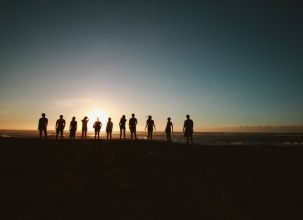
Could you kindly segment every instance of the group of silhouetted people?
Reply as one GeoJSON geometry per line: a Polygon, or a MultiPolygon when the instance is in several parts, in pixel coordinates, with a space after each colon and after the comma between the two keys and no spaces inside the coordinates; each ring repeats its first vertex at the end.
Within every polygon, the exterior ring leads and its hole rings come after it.
{"type": "MultiPolygon", "coordinates": [[[[186,139],[186,143],[193,142],[192,136],[193,132],[193,121],[191,120],[189,115],[186,115],[186,120],[184,121],[183,132],[186,139]]],[[[40,117],[38,127],[40,140],[42,138],[43,132],[46,139],[47,137],[47,130],[48,120],[45,116],[45,113],[42,113],[42,119],[40,117]]],[[[64,119],[63,120],[63,115],[60,115],[58,121],[57,119],[55,128],[56,132],[56,139],[58,139],[59,134],[62,139],[63,137],[63,133],[66,123],[64,119]]],[[[137,121],[134,112],[129,120],[129,128],[131,136],[131,140],[135,139],[136,141],[137,137],[136,132],[137,121]]],[[[151,115],[150,114],[146,122],[145,131],[147,127],[148,135],[146,140],[152,140],[153,136],[153,131],[156,127],[151,115]]],[[[126,124],[127,120],[125,115],[122,115],[119,123],[120,133],[120,138],[125,140],[126,124]]],[[[167,124],[165,130],[167,142],[171,142],[171,134],[173,131],[173,124],[169,116],[167,119],[167,124]]],[[[72,122],[71,120],[69,128],[70,134],[70,138],[75,140],[77,128],[77,122],[75,117],[72,117],[72,122]]],[[[95,133],[95,139],[100,139],[100,131],[102,127],[101,122],[98,117],[93,126],[95,133]]],[[[81,139],[86,139],[87,131],[87,125],[89,120],[87,116],[86,116],[81,120],[82,124],[82,132],[81,139]]],[[[113,122],[109,116],[106,127],[107,139],[112,139],[113,122]]]]}

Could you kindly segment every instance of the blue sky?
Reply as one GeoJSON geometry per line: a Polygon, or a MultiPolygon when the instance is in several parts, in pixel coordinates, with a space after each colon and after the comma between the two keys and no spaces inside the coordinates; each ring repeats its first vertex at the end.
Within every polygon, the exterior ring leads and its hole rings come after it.
{"type": "Polygon", "coordinates": [[[46,112],[51,122],[51,127],[59,114],[64,114],[68,122],[74,114],[79,119],[97,109],[112,117],[116,126],[121,115],[125,114],[129,117],[132,112],[136,112],[142,130],[146,115],[152,114],[161,129],[165,126],[166,118],[171,116],[177,127],[181,128],[186,114],[191,114],[197,128],[222,126],[261,125],[301,125],[303,118],[302,85],[303,79],[302,48],[302,16],[296,4],[285,1],[244,1],[147,1],[143,3],[132,1],[56,1],[32,2],[4,1],[1,11],[0,64],[0,128],[35,128],[37,119],[42,112],[46,112]]]}

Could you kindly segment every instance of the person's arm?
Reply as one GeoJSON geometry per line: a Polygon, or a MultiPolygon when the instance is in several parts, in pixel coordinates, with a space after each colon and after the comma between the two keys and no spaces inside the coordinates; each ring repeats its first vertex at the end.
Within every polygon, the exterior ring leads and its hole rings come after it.
{"type": "Polygon", "coordinates": [[[185,132],[186,122],[184,122],[183,131],[184,132],[185,132]]]}
{"type": "Polygon", "coordinates": [[[173,134],[173,123],[171,123],[172,132],[173,134]]]}
{"type": "Polygon", "coordinates": [[[72,122],[70,122],[69,130],[71,130],[72,124],[72,122]]]}
{"type": "Polygon", "coordinates": [[[75,128],[77,131],[77,121],[75,124],[75,128]]]}
{"type": "Polygon", "coordinates": [[[66,121],[64,119],[63,121],[63,129],[64,129],[66,125],[66,121]]]}
{"type": "Polygon", "coordinates": [[[147,122],[144,130],[146,130],[146,129],[148,125],[148,124],[147,122]]]}
{"type": "Polygon", "coordinates": [[[56,122],[55,129],[57,129],[58,125],[58,119],[56,122]]]}
{"type": "Polygon", "coordinates": [[[38,122],[38,131],[40,127],[40,119],[38,122]]]}
{"type": "Polygon", "coordinates": [[[153,125],[156,131],[156,127],[154,123],[153,125]]]}
{"type": "Polygon", "coordinates": [[[47,127],[48,123],[48,119],[46,119],[45,128],[47,127]]]}

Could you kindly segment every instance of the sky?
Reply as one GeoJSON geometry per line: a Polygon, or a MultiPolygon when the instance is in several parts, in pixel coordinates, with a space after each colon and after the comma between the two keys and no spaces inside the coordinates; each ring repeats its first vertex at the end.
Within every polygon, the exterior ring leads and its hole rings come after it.
{"type": "Polygon", "coordinates": [[[146,115],[152,115],[158,130],[164,130],[167,117],[171,117],[176,130],[181,130],[186,113],[194,120],[196,131],[203,131],[208,128],[242,126],[258,126],[303,125],[302,85],[303,81],[303,32],[301,6],[295,1],[172,1],[120,1],[116,0],[106,1],[8,1],[0,2],[0,129],[37,129],[37,122],[44,111],[49,120],[49,130],[54,128],[56,119],[62,114],[68,123],[74,115],[78,121],[88,114],[91,123],[99,116],[104,124],[107,117],[112,117],[116,131],[120,117],[125,114],[128,120],[133,112],[137,115],[139,131],[145,128],[146,115]]]}

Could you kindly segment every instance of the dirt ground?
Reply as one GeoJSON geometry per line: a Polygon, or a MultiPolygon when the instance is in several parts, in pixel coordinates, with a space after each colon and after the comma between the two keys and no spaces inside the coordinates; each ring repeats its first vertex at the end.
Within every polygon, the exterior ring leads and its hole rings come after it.
{"type": "Polygon", "coordinates": [[[16,219],[21,220],[37,219],[41,220],[92,219],[138,219],[142,220],[167,219],[301,219],[302,215],[299,211],[302,207],[302,182],[303,154],[302,146],[207,146],[174,144],[140,141],[136,142],[115,140],[110,142],[90,140],[85,141],[79,140],[54,140],[42,141],[35,139],[9,139],[2,138],[0,142],[0,194],[2,210],[0,214],[0,219],[16,219]]]}

